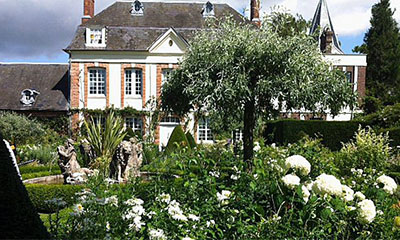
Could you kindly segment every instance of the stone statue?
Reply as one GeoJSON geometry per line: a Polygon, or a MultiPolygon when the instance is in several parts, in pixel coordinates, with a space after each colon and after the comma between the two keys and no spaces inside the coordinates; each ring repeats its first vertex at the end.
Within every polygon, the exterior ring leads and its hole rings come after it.
{"type": "Polygon", "coordinates": [[[73,147],[74,142],[72,139],[68,139],[65,146],[59,146],[58,149],[59,159],[58,164],[64,177],[64,182],[65,184],[70,183],[83,182],[86,176],[92,174],[92,171],[86,168],[81,168],[77,160],[77,155],[74,146],[73,147]]]}
{"type": "Polygon", "coordinates": [[[132,176],[136,177],[140,176],[139,167],[140,169],[143,159],[143,148],[141,143],[135,138],[132,138],[128,141],[122,141],[119,145],[114,155],[110,164],[110,178],[114,179],[120,182],[124,181],[125,182],[132,176]]]}
{"type": "Polygon", "coordinates": [[[93,161],[97,157],[96,154],[87,139],[83,139],[81,142],[80,146],[79,146],[81,154],[82,155],[84,164],[86,164],[86,165],[93,161]]]}

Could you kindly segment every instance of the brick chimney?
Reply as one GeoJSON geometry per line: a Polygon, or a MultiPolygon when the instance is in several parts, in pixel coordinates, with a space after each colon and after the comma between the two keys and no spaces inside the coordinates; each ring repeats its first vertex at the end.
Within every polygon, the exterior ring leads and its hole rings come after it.
{"type": "Polygon", "coordinates": [[[82,24],[86,22],[94,16],[95,0],[84,0],[84,6],[83,11],[82,24]]]}
{"type": "Polygon", "coordinates": [[[250,21],[251,21],[256,25],[259,27],[261,26],[260,13],[260,0],[251,0],[250,5],[250,21]]]}

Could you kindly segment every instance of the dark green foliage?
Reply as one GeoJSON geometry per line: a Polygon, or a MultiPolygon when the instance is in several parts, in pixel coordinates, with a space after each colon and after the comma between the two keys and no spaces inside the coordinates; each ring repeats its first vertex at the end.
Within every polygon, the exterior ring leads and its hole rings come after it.
{"type": "Polygon", "coordinates": [[[196,146],[196,143],[194,138],[192,134],[189,132],[188,132],[185,134],[190,147],[193,148],[197,147],[196,146]]]}
{"type": "Polygon", "coordinates": [[[287,119],[285,120],[281,120],[269,122],[268,121],[264,136],[268,143],[275,143],[280,144],[295,143],[307,135],[312,138],[316,137],[322,139],[322,144],[332,150],[339,150],[343,143],[347,142],[354,137],[354,135],[357,131],[360,124],[363,125],[363,123],[355,121],[349,121],[345,122],[341,121],[321,121],[317,120],[309,121],[287,119]]]}
{"type": "Polygon", "coordinates": [[[159,153],[159,146],[155,144],[151,143],[144,143],[144,147],[143,151],[144,151],[143,157],[144,157],[143,161],[143,165],[151,163],[152,161],[158,157],[159,153]]]}
{"type": "Polygon", "coordinates": [[[26,116],[11,112],[0,112],[0,134],[2,134],[4,138],[11,142],[11,143],[19,145],[37,141],[46,136],[46,129],[36,120],[29,118],[26,116]]]}
{"type": "Polygon", "coordinates": [[[36,117],[37,121],[45,125],[46,127],[55,131],[59,134],[63,135],[67,135],[68,133],[70,121],[67,115],[59,115],[61,116],[53,117],[36,117]]]}
{"type": "Polygon", "coordinates": [[[29,196],[34,206],[38,212],[45,213],[53,213],[56,209],[50,204],[44,201],[49,200],[56,198],[60,198],[67,203],[67,206],[70,206],[75,203],[77,198],[74,194],[80,191],[85,187],[81,185],[53,185],[31,184],[27,184],[26,188],[29,194],[29,196]]]}
{"type": "Polygon", "coordinates": [[[35,209],[21,180],[20,180],[16,170],[13,165],[12,160],[0,134],[0,212],[0,239],[48,239],[49,235],[46,229],[40,219],[38,214],[35,209]]]}
{"type": "Polygon", "coordinates": [[[397,104],[388,106],[377,112],[364,116],[357,118],[358,120],[363,121],[374,128],[385,128],[400,127],[400,103],[397,104]]]}
{"type": "Polygon", "coordinates": [[[390,140],[389,144],[393,147],[395,147],[400,146],[400,127],[393,127],[395,128],[391,128],[383,129],[379,130],[379,133],[384,133],[388,132],[390,140]]]}
{"type": "Polygon", "coordinates": [[[364,45],[355,49],[368,54],[367,59],[368,68],[367,69],[367,78],[366,85],[368,95],[378,98],[382,101],[384,105],[389,105],[400,101],[400,96],[400,40],[399,29],[396,21],[393,17],[394,12],[390,8],[390,0],[382,0],[372,7],[372,17],[370,21],[371,27],[366,34],[364,38],[364,45]]]}
{"type": "Polygon", "coordinates": [[[169,154],[175,150],[179,146],[184,147],[189,146],[188,141],[185,134],[180,125],[179,125],[175,127],[171,135],[165,150],[166,153],[169,154]]]}

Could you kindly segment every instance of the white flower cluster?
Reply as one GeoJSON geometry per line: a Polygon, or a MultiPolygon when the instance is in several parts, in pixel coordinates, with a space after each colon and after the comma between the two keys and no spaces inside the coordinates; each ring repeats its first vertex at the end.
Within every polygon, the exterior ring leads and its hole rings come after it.
{"type": "Polygon", "coordinates": [[[282,180],[286,186],[290,189],[294,189],[296,186],[300,185],[300,178],[293,174],[289,174],[287,175],[283,177],[282,176],[282,180]]]}
{"type": "Polygon", "coordinates": [[[118,197],[115,195],[112,196],[107,198],[105,198],[105,204],[109,204],[115,207],[118,207],[118,197]]]}
{"type": "Polygon", "coordinates": [[[255,142],[254,145],[253,150],[256,152],[260,151],[261,147],[259,143],[260,142],[255,142]]]}
{"type": "Polygon", "coordinates": [[[343,200],[347,202],[355,200],[354,199],[354,191],[349,187],[345,185],[342,185],[342,194],[343,200]]]}
{"type": "Polygon", "coordinates": [[[333,175],[321,174],[321,175],[317,177],[313,184],[312,189],[314,192],[320,195],[325,195],[325,194],[338,196],[342,196],[342,185],[338,179],[334,176],[333,175]]]}
{"type": "Polygon", "coordinates": [[[381,175],[383,176],[378,177],[376,181],[379,183],[384,184],[383,190],[389,194],[391,194],[391,195],[396,191],[397,187],[397,185],[393,178],[390,177],[385,175],[381,175]]]}
{"type": "Polygon", "coordinates": [[[151,229],[149,230],[150,240],[166,240],[167,238],[162,229],[151,229]]]}
{"type": "Polygon", "coordinates": [[[310,193],[307,187],[303,185],[301,189],[302,189],[303,199],[306,203],[307,203],[311,194],[310,193]]]}
{"type": "Polygon", "coordinates": [[[81,215],[84,211],[84,206],[83,208],[82,204],[78,203],[79,204],[75,204],[73,208],[73,212],[70,214],[74,216],[78,216],[81,215]]]}
{"type": "Polygon", "coordinates": [[[301,175],[305,176],[309,174],[311,170],[311,164],[303,157],[299,155],[295,155],[288,157],[285,161],[285,165],[287,169],[293,169],[300,172],[301,175]]]}
{"type": "Polygon", "coordinates": [[[217,198],[219,202],[221,202],[222,205],[224,205],[228,204],[228,200],[229,200],[232,194],[233,193],[227,190],[222,190],[221,193],[218,193],[217,191],[217,198]]]}
{"type": "Polygon", "coordinates": [[[157,196],[156,200],[169,204],[171,200],[171,198],[170,194],[167,194],[163,193],[158,197],[157,196]]]}
{"type": "Polygon", "coordinates": [[[168,212],[171,216],[173,219],[183,221],[187,221],[188,219],[184,214],[180,206],[179,202],[178,202],[174,200],[170,202],[168,206],[168,212]]]}
{"type": "Polygon", "coordinates": [[[127,205],[132,207],[124,213],[126,214],[123,217],[124,220],[132,220],[133,218],[133,223],[129,224],[129,228],[134,230],[136,231],[140,231],[140,230],[145,224],[142,220],[142,216],[146,214],[144,207],[141,205],[145,202],[143,200],[136,198],[132,198],[134,199],[129,199],[123,203],[127,205]]]}
{"type": "Polygon", "coordinates": [[[374,204],[373,201],[369,200],[370,199],[366,199],[358,203],[359,213],[359,219],[361,223],[371,223],[374,219],[376,215],[376,209],[374,204]]]}

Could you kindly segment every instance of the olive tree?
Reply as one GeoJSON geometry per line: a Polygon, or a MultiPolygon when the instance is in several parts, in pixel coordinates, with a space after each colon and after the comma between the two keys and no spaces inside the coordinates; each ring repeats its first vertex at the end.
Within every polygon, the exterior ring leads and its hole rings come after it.
{"type": "Polygon", "coordinates": [[[314,38],[301,31],[297,34],[284,34],[276,27],[269,27],[266,23],[259,29],[248,23],[239,23],[228,18],[219,23],[213,22],[213,27],[198,32],[185,55],[178,69],[172,75],[170,80],[163,86],[162,95],[162,105],[164,109],[180,114],[191,112],[206,113],[215,127],[226,130],[231,130],[233,126],[243,124],[244,160],[250,167],[253,156],[253,136],[257,116],[269,116],[273,113],[294,110],[307,110],[313,113],[321,113],[329,111],[332,115],[337,115],[343,107],[353,105],[357,100],[350,84],[346,82],[343,73],[335,69],[328,62],[324,61],[314,38]]]}

